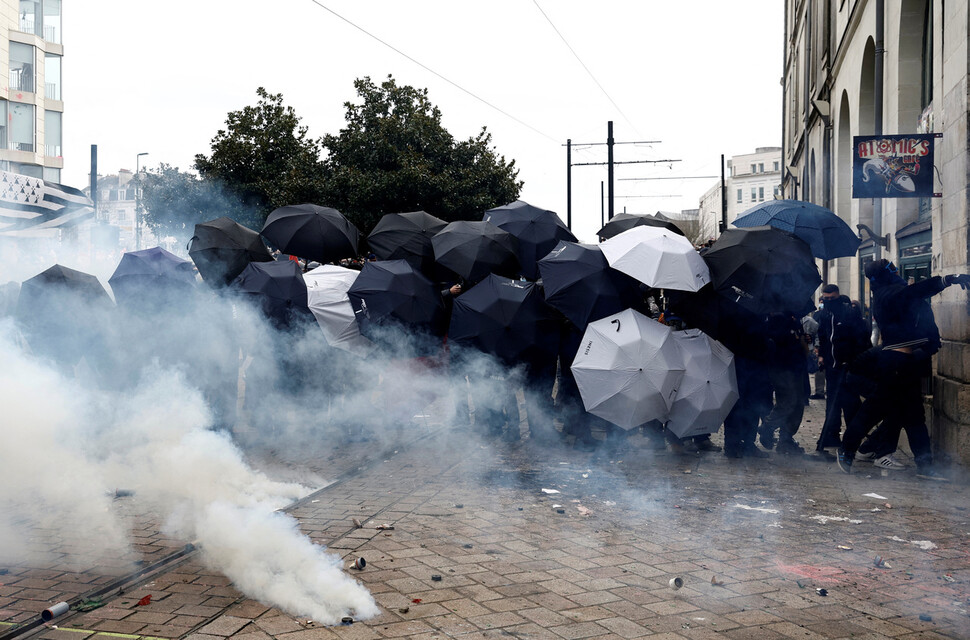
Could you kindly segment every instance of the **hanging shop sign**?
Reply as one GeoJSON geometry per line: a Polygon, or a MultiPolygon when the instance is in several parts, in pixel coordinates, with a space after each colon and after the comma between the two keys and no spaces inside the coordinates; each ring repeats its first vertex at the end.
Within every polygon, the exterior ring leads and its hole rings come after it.
{"type": "Polygon", "coordinates": [[[864,136],[853,136],[853,171],[852,198],[884,198],[941,197],[941,193],[934,191],[934,145],[936,138],[942,137],[941,133],[915,134],[864,136]]]}

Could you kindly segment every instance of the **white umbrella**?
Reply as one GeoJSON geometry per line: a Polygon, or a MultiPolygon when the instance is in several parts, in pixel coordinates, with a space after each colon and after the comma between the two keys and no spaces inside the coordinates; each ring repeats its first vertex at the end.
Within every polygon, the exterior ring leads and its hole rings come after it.
{"type": "Polygon", "coordinates": [[[685,369],[683,359],[671,329],[631,309],[620,312],[589,324],[571,368],[585,407],[587,411],[628,430],[655,419],[665,421],[685,369]]]}
{"type": "Polygon", "coordinates": [[[308,306],[321,328],[328,343],[332,346],[357,355],[367,355],[375,347],[374,343],[360,334],[357,322],[347,292],[358,276],[358,271],[332,265],[322,265],[304,274],[304,278],[307,288],[308,306]]]}
{"type": "Polygon", "coordinates": [[[685,365],[685,372],[670,410],[667,428],[680,438],[716,432],[738,399],[738,388],[733,353],[723,345],[698,329],[675,331],[672,336],[680,346],[685,365]]]}
{"type": "Polygon", "coordinates": [[[624,273],[651,287],[690,291],[695,292],[711,281],[709,269],[701,256],[686,238],[663,228],[646,226],[637,226],[602,242],[599,246],[611,267],[624,273]]]}

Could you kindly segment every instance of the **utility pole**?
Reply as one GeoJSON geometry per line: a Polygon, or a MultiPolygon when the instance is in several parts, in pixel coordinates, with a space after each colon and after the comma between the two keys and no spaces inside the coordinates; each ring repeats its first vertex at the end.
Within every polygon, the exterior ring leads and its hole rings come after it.
{"type": "Polygon", "coordinates": [[[614,216],[614,171],[613,148],[614,144],[613,133],[613,121],[608,121],[607,145],[608,149],[608,219],[611,220],[614,216]]]}
{"type": "Polygon", "coordinates": [[[723,233],[727,228],[727,199],[725,173],[725,159],[724,154],[721,154],[721,214],[720,233],[723,233]]]}
{"type": "Polygon", "coordinates": [[[571,165],[572,167],[571,158],[571,139],[567,139],[567,217],[566,226],[571,232],[571,165]]]}

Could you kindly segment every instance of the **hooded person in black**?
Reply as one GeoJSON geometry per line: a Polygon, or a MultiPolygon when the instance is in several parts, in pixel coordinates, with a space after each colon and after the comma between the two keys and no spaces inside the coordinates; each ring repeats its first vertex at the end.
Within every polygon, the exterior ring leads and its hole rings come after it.
{"type": "Polygon", "coordinates": [[[905,429],[917,466],[917,476],[926,479],[947,481],[933,468],[930,439],[924,416],[921,383],[921,377],[931,372],[931,358],[941,347],[940,337],[928,299],[952,284],[958,284],[965,289],[970,288],[970,275],[937,276],[909,285],[898,275],[893,262],[882,259],[868,264],[865,271],[873,292],[873,317],[881,332],[883,345],[860,354],[851,365],[850,371],[869,378],[875,382],[875,390],[864,402],[846,429],[837,460],[839,468],[850,474],[853,460],[863,437],[879,422],[891,416],[898,426],[893,434],[898,441],[899,429],[905,429]]]}

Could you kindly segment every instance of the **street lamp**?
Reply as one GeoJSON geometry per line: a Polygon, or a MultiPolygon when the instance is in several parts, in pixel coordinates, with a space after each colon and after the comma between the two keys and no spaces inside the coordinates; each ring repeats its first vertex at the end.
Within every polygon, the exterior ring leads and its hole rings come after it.
{"type": "Polygon", "coordinates": [[[135,238],[136,250],[141,250],[142,246],[141,219],[141,214],[140,195],[141,189],[139,177],[140,171],[140,157],[149,155],[148,151],[136,154],[136,171],[135,176],[137,181],[136,185],[135,200],[136,204],[135,213],[135,238]]]}

